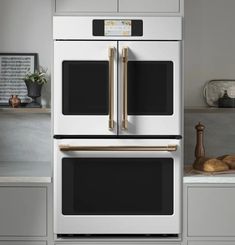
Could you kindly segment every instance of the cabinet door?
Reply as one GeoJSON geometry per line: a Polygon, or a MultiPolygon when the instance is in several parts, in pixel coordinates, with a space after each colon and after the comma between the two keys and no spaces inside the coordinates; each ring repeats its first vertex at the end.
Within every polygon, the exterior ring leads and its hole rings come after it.
{"type": "Polygon", "coordinates": [[[47,242],[45,241],[0,241],[0,245],[47,245],[47,242]]]}
{"type": "Polygon", "coordinates": [[[148,13],[160,12],[164,13],[165,12],[169,12],[175,13],[180,11],[180,0],[119,0],[119,12],[150,12],[148,13]]]}
{"type": "Polygon", "coordinates": [[[189,240],[188,245],[234,245],[235,243],[235,241],[190,241],[189,240]]]}
{"type": "Polygon", "coordinates": [[[31,237],[36,236],[46,236],[47,232],[46,230],[47,214],[47,192],[46,187],[0,187],[0,195],[1,199],[0,204],[0,236],[27,236],[31,237]]]}
{"type": "Polygon", "coordinates": [[[86,12],[116,12],[117,10],[117,0],[55,0],[55,12],[58,13],[67,13],[86,12]]]}
{"type": "Polygon", "coordinates": [[[188,236],[219,237],[217,236],[223,237],[227,236],[231,237],[235,237],[235,187],[189,187],[188,190],[188,215],[187,213],[188,221],[188,236]]]}
{"type": "MultiPolygon", "coordinates": [[[[82,243],[80,242],[78,243],[72,243],[74,244],[66,243],[57,243],[54,245],[86,245],[86,243],[82,243]]],[[[156,245],[180,245],[180,243],[176,243],[173,242],[169,243],[156,243],[156,245]]],[[[115,244],[116,245],[128,245],[131,243],[124,243],[126,242],[119,243],[115,242],[115,244]]],[[[143,243],[138,242],[138,244],[142,245],[146,245],[147,244],[143,242],[143,243]]],[[[108,244],[114,244],[112,241],[111,243],[108,244]]]]}

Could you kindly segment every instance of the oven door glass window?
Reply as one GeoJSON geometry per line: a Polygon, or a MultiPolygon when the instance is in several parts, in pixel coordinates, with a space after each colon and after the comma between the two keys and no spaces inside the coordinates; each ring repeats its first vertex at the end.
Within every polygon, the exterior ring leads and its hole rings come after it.
{"type": "Polygon", "coordinates": [[[174,190],[174,181],[173,176],[174,162],[172,158],[62,158],[62,213],[65,215],[172,215],[174,212],[173,208],[174,190]]]}
{"type": "Polygon", "coordinates": [[[128,64],[128,115],[173,115],[173,61],[129,61],[128,64]]]}
{"type": "Polygon", "coordinates": [[[109,66],[108,61],[63,61],[62,68],[62,72],[63,74],[62,79],[63,87],[62,98],[62,102],[63,106],[62,111],[64,115],[108,115],[108,93],[109,85],[108,81],[109,77],[109,66]]]}

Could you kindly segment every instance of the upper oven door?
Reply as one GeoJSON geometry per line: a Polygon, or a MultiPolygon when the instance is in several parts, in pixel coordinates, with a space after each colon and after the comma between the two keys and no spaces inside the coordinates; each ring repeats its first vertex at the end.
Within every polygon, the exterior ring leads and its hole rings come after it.
{"type": "Polygon", "coordinates": [[[117,46],[117,42],[113,41],[55,41],[54,44],[54,134],[59,135],[112,135],[117,134],[117,110],[116,99],[117,81],[116,77],[117,69],[117,61],[116,57],[117,46]]]}
{"type": "Polygon", "coordinates": [[[119,125],[119,134],[124,135],[182,135],[181,118],[182,98],[181,89],[182,91],[180,62],[181,56],[181,45],[179,41],[119,41],[119,56],[120,60],[119,73],[119,112],[120,116],[119,125]]]}
{"type": "Polygon", "coordinates": [[[54,215],[55,219],[54,228],[56,234],[180,234],[181,183],[182,179],[181,172],[181,140],[151,139],[140,139],[136,140],[132,139],[65,139],[61,140],[54,140],[54,215]]]}

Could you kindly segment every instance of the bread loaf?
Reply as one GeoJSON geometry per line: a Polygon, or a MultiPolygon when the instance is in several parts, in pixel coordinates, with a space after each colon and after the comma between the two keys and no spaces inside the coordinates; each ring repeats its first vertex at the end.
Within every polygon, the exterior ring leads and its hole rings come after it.
{"type": "Polygon", "coordinates": [[[218,159],[222,161],[228,165],[230,169],[235,169],[235,155],[224,155],[217,158],[218,159]]]}
{"type": "Polygon", "coordinates": [[[215,158],[210,158],[202,157],[197,159],[196,159],[193,165],[193,168],[197,170],[208,172],[213,172],[224,171],[229,170],[229,169],[228,165],[224,162],[220,160],[215,158]]]}

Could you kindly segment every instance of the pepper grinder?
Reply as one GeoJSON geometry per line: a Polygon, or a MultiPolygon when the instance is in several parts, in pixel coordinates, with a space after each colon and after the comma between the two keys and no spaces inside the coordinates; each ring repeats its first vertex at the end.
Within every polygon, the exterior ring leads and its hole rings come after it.
{"type": "Polygon", "coordinates": [[[205,126],[200,123],[202,122],[200,122],[195,126],[196,132],[197,130],[196,135],[196,139],[195,156],[196,160],[201,157],[205,157],[204,139],[204,132],[205,126]]]}

